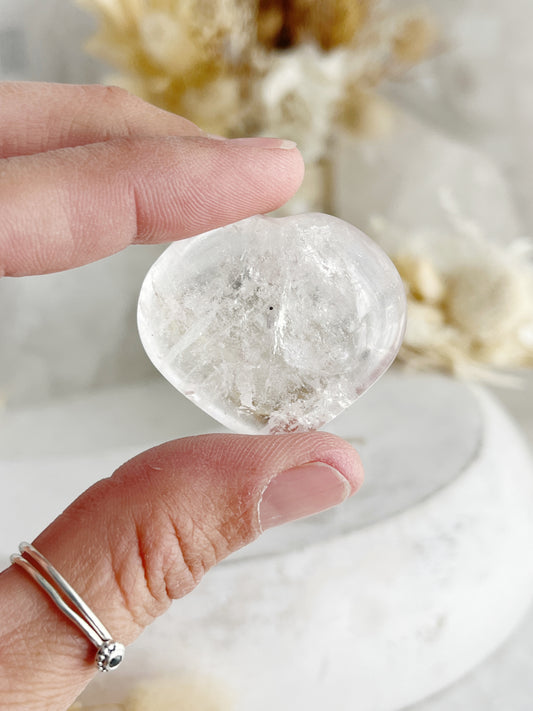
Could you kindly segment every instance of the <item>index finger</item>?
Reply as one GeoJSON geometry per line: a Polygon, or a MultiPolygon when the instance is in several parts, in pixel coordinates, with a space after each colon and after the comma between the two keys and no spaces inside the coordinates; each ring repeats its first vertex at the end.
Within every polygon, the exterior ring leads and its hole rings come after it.
{"type": "Polygon", "coordinates": [[[132,243],[160,243],[190,236],[262,212],[273,210],[287,201],[299,186],[303,176],[303,164],[299,152],[279,139],[252,139],[218,140],[202,137],[170,137],[162,138],[120,139],[14,158],[0,159],[0,275],[17,276],[58,271],[78,266],[112,254],[132,243]]]}

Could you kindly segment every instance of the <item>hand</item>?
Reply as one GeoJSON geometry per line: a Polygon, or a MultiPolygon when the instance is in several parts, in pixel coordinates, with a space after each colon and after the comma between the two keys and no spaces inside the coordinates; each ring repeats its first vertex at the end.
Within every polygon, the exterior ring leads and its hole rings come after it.
{"type": "MultiPolygon", "coordinates": [[[[216,140],[185,119],[160,111],[116,88],[11,83],[0,85],[0,273],[10,276],[38,274],[71,268],[109,255],[132,243],[155,243],[181,238],[281,206],[296,190],[304,173],[300,154],[277,139],[216,140]]],[[[84,493],[37,538],[34,544],[68,580],[120,642],[128,644],[175,599],[189,593],[211,566],[258,536],[266,528],[325,509],[344,500],[358,488],[363,475],[357,455],[348,444],[328,433],[263,436],[211,435],[173,441],[140,454],[84,493]]],[[[22,570],[13,566],[0,575],[0,710],[49,711],[67,708],[93,676],[95,649],[22,570]]]]}

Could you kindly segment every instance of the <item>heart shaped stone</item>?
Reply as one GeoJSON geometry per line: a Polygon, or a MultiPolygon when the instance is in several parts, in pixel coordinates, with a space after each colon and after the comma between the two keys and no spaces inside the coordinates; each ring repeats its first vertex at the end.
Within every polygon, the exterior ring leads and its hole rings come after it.
{"type": "Polygon", "coordinates": [[[350,405],[382,375],[394,360],[404,334],[406,305],[402,282],[393,264],[378,246],[352,225],[326,214],[307,214],[281,218],[256,216],[171,245],[151,267],[141,288],[138,309],[138,324],[141,340],[151,361],[176,388],[214,418],[233,431],[252,434],[306,431],[320,428],[350,405]]]}

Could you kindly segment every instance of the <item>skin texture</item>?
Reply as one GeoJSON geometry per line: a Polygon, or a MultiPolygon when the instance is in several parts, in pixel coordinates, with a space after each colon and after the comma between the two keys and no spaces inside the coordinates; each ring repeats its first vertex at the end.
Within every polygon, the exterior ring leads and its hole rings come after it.
{"type": "MultiPolygon", "coordinates": [[[[298,150],[282,147],[279,141],[253,143],[212,139],[186,120],[156,109],[116,88],[7,83],[0,86],[0,273],[10,276],[37,274],[72,268],[106,256],[129,245],[178,239],[281,206],[296,190],[304,173],[298,150]]],[[[191,592],[207,570],[232,552],[254,540],[262,531],[261,504],[264,495],[270,523],[321,510],[356,491],[363,477],[358,455],[348,444],[328,433],[263,437],[211,435],[173,441],[140,454],[82,494],[35,540],[35,545],[57,567],[120,641],[128,645],[176,599],[191,592]],[[312,495],[294,507],[295,483],[305,481],[300,466],[315,462],[331,483],[329,493],[315,486],[312,495]]],[[[14,565],[0,574],[0,710],[13,711],[59,711],[67,708],[94,675],[94,648],[21,569],[14,565]]]]}
{"type": "Polygon", "coordinates": [[[212,140],[188,121],[153,108],[117,88],[74,87],[70,113],[67,95],[69,87],[59,86],[57,99],[54,85],[47,85],[42,100],[38,100],[38,85],[18,83],[0,87],[1,136],[0,141],[0,275],[19,276],[68,269],[102,258],[134,243],[166,242],[202,232],[282,205],[298,188],[304,173],[299,151],[254,148],[241,142],[212,140]],[[83,107],[99,104],[82,119],[83,107]],[[48,109],[42,116],[40,107],[48,102],[48,109]],[[124,104],[124,116],[120,117],[120,105],[124,104]]]}

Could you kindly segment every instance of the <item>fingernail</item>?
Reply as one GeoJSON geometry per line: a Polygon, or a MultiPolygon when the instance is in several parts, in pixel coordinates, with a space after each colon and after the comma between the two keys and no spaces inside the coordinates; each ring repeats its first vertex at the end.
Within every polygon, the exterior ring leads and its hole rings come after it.
{"type": "Polygon", "coordinates": [[[263,530],[323,511],[343,502],[351,494],[351,488],[347,479],[331,466],[320,462],[315,462],[290,469],[276,476],[269,484],[264,492],[259,505],[259,521],[263,530]]]}
{"type": "Polygon", "coordinates": [[[249,137],[230,139],[221,136],[210,134],[206,134],[208,138],[215,140],[224,141],[231,145],[240,145],[253,148],[274,149],[279,149],[290,150],[295,148],[297,144],[293,141],[289,140],[271,137],[249,137]]]}

